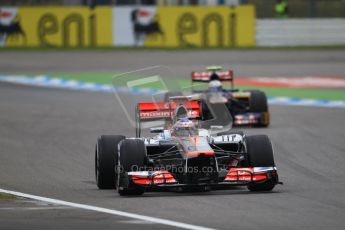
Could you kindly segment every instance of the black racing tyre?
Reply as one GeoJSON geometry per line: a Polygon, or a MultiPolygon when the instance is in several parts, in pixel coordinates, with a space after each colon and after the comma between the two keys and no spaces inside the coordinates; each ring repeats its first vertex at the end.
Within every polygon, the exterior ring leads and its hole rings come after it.
{"type": "Polygon", "coordinates": [[[181,92],[175,91],[177,92],[171,91],[173,92],[169,92],[165,93],[164,97],[164,101],[166,102],[169,101],[169,97],[178,96],[183,96],[183,93],[181,92]]]}
{"type": "Polygon", "coordinates": [[[116,188],[116,181],[117,177],[115,169],[118,161],[118,146],[119,142],[125,138],[125,136],[117,135],[101,135],[98,139],[96,146],[95,155],[95,168],[96,182],[99,189],[112,189],[116,188]]]}
{"type": "Polygon", "coordinates": [[[264,92],[256,90],[250,90],[249,92],[251,93],[250,100],[250,105],[249,112],[261,113],[261,119],[258,124],[252,125],[255,127],[266,127],[269,125],[270,121],[270,117],[268,109],[268,103],[266,95],[264,92]]]}
{"type": "MultiPolygon", "coordinates": [[[[247,136],[245,139],[247,153],[248,167],[274,167],[275,165],[273,154],[273,150],[272,145],[267,135],[256,135],[252,136],[247,136]]],[[[250,191],[270,191],[273,189],[277,182],[275,178],[262,183],[256,183],[247,186],[250,191]]]]}
{"type": "Polygon", "coordinates": [[[252,112],[267,112],[268,110],[268,106],[266,94],[264,92],[255,90],[249,91],[251,93],[250,96],[250,107],[249,111],[252,112]]]}
{"type": "Polygon", "coordinates": [[[137,139],[125,139],[120,143],[119,160],[119,165],[123,173],[119,174],[120,178],[119,177],[119,182],[118,191],[120,195],[140,195],[144,193],[144,189],[136,185],[130,183],[125,186],[122,185],[123,179],[121,177],[125,172],[136,171],[144,171],[147,161],[146,147],[143,140],[137,139]]]}

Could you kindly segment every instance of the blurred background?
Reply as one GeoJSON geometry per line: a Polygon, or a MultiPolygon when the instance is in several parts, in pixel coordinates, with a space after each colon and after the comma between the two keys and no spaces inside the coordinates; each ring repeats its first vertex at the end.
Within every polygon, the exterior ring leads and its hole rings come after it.
{"type": "Polygon", "coordinates": [[[0,46],[7,47],[122,47],[142,46],[147,47],[222,47],[287,46],[337,46],[345,44],[345,0],[128,0],[26,0],[21,1],[9,0],[2,0],[0,8],[0,46]]]}

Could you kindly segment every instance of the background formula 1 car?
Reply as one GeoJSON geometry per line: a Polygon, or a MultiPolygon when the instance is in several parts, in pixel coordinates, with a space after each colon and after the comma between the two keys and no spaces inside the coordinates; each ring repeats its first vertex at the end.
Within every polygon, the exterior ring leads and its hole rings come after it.
{"type": "MultiPolygon", "coordinates": [[[[207,71],[197,72],[191,72],[192,88],[192,92],[202,94],[209,100],[209,103],[225,103],[234,119],[234,125],[251,125],[255,127],[267,127],[270,122],[270,116],[268,108],[267,98],[264,92],[257,90],[239,91],[238,89],[234,89],[234,83],[233,70],[225,71],[219,66],[207,68],[207,71]],[[208,83],[209,85],[208,89],[202,90],[196,90],[194,84],[195,82],[204,83],[208,83]],[[222,83],[228,83],[232,87],[229,89],[225,89],[222,83]]],[[[208,114],[207,109],[203,109],[206,117],[208,114]]]]}
{"type": "Polygon", "coordinates": [[[137,136],[133,138],[127,138],[121,135],[103,135],[99,137],[96,145],[95,160],[96,181],[99,189],[116,189],[120,195],[140,195],[147,191],[181,191],[195,189],[203,191],[240,185],[247,186],[250,191],[271,191],[278,182],[278,176],[274,161],[272,145],[268,137],[264,135],[246,136],[242,134],[228,132],[227,134],[211,135],[210,130],[198,128],[202,111],[201,101],[195,100],[180,100],[184,97],[174,97],[180,99],[167,102],[141,103],[137,104],[137,136]],[[141,123],[164,120],[164,124],[170,124],[165,127],[150,128],[151,133],[157,133],[152,137],[141,137],[141,123]]]}

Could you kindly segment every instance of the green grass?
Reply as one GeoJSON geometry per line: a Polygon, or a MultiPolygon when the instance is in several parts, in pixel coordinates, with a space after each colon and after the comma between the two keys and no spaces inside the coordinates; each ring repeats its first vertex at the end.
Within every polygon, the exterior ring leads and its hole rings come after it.
{"type": "Polygon", "coordinates": [[[0,193],[0,199],[12,199],[16,198],[16,196],[8,194],[0,193]]]}
{"type": "MultiPolygon", "coordinates": [[[[48,74],[49,77],[54,77],[69,80],[75,80],[79,81],[96,83],[105,84],[112,84],[113,82],[113,76],[114,76],[121,73],[111,72],[96,72],[92,73],[89,72],[85,73],[56,73],[48,74]]],[[[155,82],[153,83],[149,83],[139,86],[142,88],[149,88],[162,89],[163,85],[159,82],[155,82]]],[[[177,82],[171,77],[163,79],[165,83],[172,83],[177,82]]],[[[184,87],[185,82],[180,80],[179,79],[177,83],[181,86],[179,87],[184,87]]],[[[118,86],[120,84],[117,82],[114,83],[118,86]]],[[[129,75],[132,77],[135,75],[129,75]]]]}
{"type": "Polygon", "coordinates": [[[81,72],[82,73],[58,73],[48,74],[49,77],[54,77],[69,80],[75,80],[80,81],[97,83],[104,84],[111,84],[112,82],[112,77],[116,74],[118,73],[114,72],[89,72],[85,73],[81,72]]]}
{"type": "MultiPolygon", "coordinates": [[[[259,89],[265,92],[268,96],[277,97],[287,97],[302,98],[311,99],[332,100],[340,100],[345,101],[345,90],[343,89],[321,89],[299,88],[272,88],[260,87],[256,87],[256,89],[259,89]]],[[[253,87],[245,87],[243,86],[238,88],[245,89],[253,89],[253,87]]]]}
{"type": "MultiPolygon", "coordinates": [[[[264,87],[242,86],[237,87],[242,90],[249,89],[259,89],[265,92],[268,96],[277,97],[290,97],[310,99],[335,100],[345,100],[345,89],[322,89],[300,88],[280,88],[264,87]]],[[[96,72],[94,73],[90,72],[85,73],[62,73],[48,74],[48,76],[60,78],[70,80],[74,80],[104,84],[112,84],[112,77],[119,73],[113,72],[96,72]]],[[[191,83],[188,79],[181,79],[176,78],[178,79],[178,84],[182,87],[189,87],[191,83]]],[[[161,88],[161,83],[149,83],[141,87],[144,88],[161,88]]],[[[175,78],[166,78],[167,83],[174,81],[175,78]]]]}

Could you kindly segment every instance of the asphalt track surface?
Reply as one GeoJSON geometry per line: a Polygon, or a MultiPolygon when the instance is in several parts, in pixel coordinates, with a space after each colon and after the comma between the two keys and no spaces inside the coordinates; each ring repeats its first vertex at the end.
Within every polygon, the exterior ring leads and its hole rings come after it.
{"type": "Polygon", "coordinates": [[[190,51],[186,50],[174,51],[148,51],[144,50],[138,52],[133,50],[115,51],[98,50],[92,51],[66,51],[50,52],[46,51],[42,52],[4,51],[0,51],[0,66],[1,74],[7,73],[36,74],[45,74],[53,72],[60,72],[115,71],[129,71],[149,66],[164,65],[172,67],[174,72],[181,76],[188,77],[191,70],[202,70],[208,65],[221,65],[225,67],[229,67],[234,70],[236,76],[306,76],[310,75],[317,76],[345,76],[344,66],[345,60],[345,54],[344,49],[320,50],[310,50],[240,50],[230,51],[224,50],[190,51]]]}
{"type": "MultiPolygon", "coordinates": [[[[222,229],[343,229],[345,214],[345,168],[344,122],[345,110],[325,108],[271,106],[272,124],[268,129],[244,129],[247,134],[265,133],[273,140],[276,163],[283,186],[278,186],[272,193],[250,193],[244,188],[203,193],[147,193],[141,197],[123,198],[111,190],[97,190],[94,178],[94,146],[97,136],[101,134],[124,134],[132,137],[135,131],[129,127],[123,112],[110,94],[40,88],[0,83],[0,188],[79,203],[167,219],[201,226],[222,229]]],[[[131,50],[132,56],[126,53],[110,52],[93,54],[88,52],[70,53],[66,52],[50,53],[30,53],[14,52],[0,54],[0,66],[3,73],[30,73],[48,71],[85,71],[92,68],[88,62],[82,62],[93,58],[102,64],[97,69],[110,69],[109,55],[114,59],[114,63],[123,62],[121,68],[129,70],[134,59],[133,68],[140,68],[160,61],[157,57],[161,56],[163,61],[155,64],[165,64],[164,55],[175,56],[176,61],[172,66],[187,68],[188,60],[196,67],[206,64],[206,57],[197,55],[201,52],[195,52],[194,56],[183,63],[179,59],[186,55],[193,56],[193,52],[176,52],[168,53],[155,51],[151,57],[157,60],[138,62],[144,51],[136,53],[131,50]],[[76,61],[74,67],[70,62],[73,56],[76,61]],[[4,56],[11,57],[12,61],[4,60],[4,56]],[[127,65],[122,59],[128,58],[127,65]]],[[[212,51],[210,54],[216,61],[219,55],[235,61],[236,56],[243,60],[241,75],[262,75],[275,76],[279,73],[284,76],[299,74],[317,74],[342,76],[344,72],[345,54],[339,51],[309,51],[303,52],[291,51],[288,55],[281,51],[277,52],[245,51],[245,53],[212,51]],[[292,63],[277,63],[288,58],[292,63]],[[255,61],[254,55],[266,57],[255,61]]],[[[131,219],[75,209],[29,211],[17,210],[0,210],[0,229],[35,229],[41,226],[56,226],[53,228],[94,229],[122,228],[135,229],[153,229],[172,228],[161,225],[136,222],[131,219]]],[[[0,201],[0,208],[17,205],[0,201]]]]}

